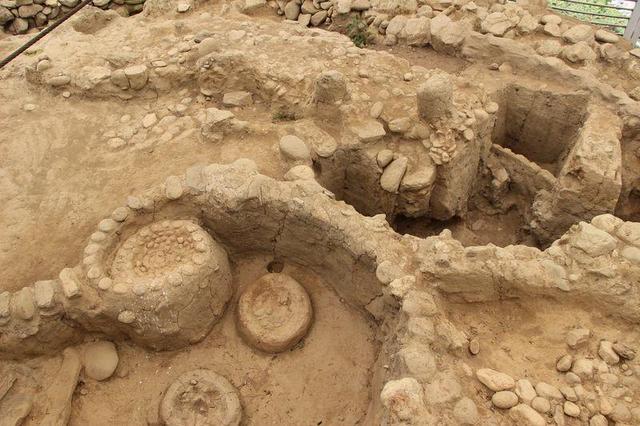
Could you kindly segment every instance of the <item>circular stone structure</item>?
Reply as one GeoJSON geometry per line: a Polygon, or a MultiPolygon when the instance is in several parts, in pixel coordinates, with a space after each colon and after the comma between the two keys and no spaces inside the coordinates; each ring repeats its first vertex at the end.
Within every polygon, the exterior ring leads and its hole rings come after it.
{"type": "Polygon", "coordinates": [[[235,426],[241,424],[242,410],[237,390],[226,378],[210,370],[201,369],[185,373],[176,379],[168,388],[160,404],[160,416],[166,426],[199,426],[203,425],[228,426],[235,426]]]}
{"type": "Polygon", "coordinates": [[[312,321],[312,306],[307,292],[298,282],[288,275],[280,273],[270,273],[251,283],[244,291],[239,300],[237,314],[239,330],[245,340],[252,346],[265,352],[276,353],[288,350],[299,342],[307,333],[312,321]]]}
{"type": "Polygon", "coordinates": [[[130,334],[134,339],[159,349],[165,349],[181,347],[201,340],[221,317],[232,294],[230,267],[226,253],[203,228],[190,220],[164,220],[141,228],[123,242],[114,254],[110,276],[97,283],[105,304],[117,319],[126,332],[132,328],[136,331],[130,334]]]}

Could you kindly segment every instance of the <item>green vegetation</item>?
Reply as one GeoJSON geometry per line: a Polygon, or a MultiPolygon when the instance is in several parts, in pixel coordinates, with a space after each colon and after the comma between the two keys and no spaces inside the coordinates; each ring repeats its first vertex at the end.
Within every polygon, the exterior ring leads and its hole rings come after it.
{"type": "Polygon", "coordinates": [[[277,111],[279,112],[275,112],[272,116],[272,120],[275,121],[293,121],[297,119],[296,114],[291,112],[285,111],[277,111]]]}
{"type": "Polygon", "coordinates": [[[368,27],[366,23],[358,16],[354,16],[351,21],[347,26],[347,34],[353,42],[355,46],[362,48],[367,45],[369,39],[368,32],[368,27]]]}
{"type": "MultiPolygon", "coordinates": [[[[549,6],[583,13],[575,13],[563,11],[558,11],[558,13],[564,14],[578,19],[607,27],[610,30],[619,34],[624,33],[624,27],[628,22],[624,17],[630,16],[631,11],[622,11],[602,6],[609,6],[613,4],[608,0],[576,0],[582,2],[596,4],[598,6],[581,4],[565,0],[549,0],[549,6]],[[596,16],[591,14],[609,15],[607,16],[596,16]],[[623,27],[614,27],[611,25],[619,25],[623,27]]],[[[630,6],[623,6],[627,8],[630,6]]]]}

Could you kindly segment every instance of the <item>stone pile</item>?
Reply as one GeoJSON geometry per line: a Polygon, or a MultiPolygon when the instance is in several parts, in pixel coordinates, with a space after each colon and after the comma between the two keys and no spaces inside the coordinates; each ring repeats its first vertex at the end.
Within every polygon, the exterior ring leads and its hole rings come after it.
{"type": "Polygon", "coordinates": [[[328,25],[340,15],[344,15],[350,12],[362,12],[370,9],[371,7],[369,0],[303,0],[276,0],[276,10],[279,15],[283,16],[290,21],[296,21],[304,26],[319,26],[324,24],[328,25]]]}
{"type": "Polygon", "coordinates": [[[501,410],[508,410],[508,416],[519,424],[533,426],[544,426],[547,422],[547,418],[551,418],[556,425],[564,425],[568,418],[580,419],[582,423],[592,426],[607,425],[609,420],[619,424],[634,424],[640,421],[640,406],[634,405],[640,368],[634,360],[636,356],[635,350],[623,342],[613,342],[601,339],[592,353],[590,345],[591,330],[578,327],[567,332],[566,341],[569,350],[557,359],[556,368],[558,375],[557,385],[539,381],[534,386],[528,378],[515,380],[507,374],[488,368],[483,368],[476,371],[476,378],[487,388],[493,392],[490,399],[493,406],[501,410]]]}
{"type": "MultiPolygon", "coordinates": [[[[47,26],[49,21],[53,21],[63,16],[69,11],[79,4],[81,0],[0,0],[0,24],[8,32],[12,34],[22,34],[40,29],[47,26]]],[[[142,11],[145,0],[93,0],[92,5],[101,9],[112,9],[122,16],[128,16],[136,14],[142,11]]]]}

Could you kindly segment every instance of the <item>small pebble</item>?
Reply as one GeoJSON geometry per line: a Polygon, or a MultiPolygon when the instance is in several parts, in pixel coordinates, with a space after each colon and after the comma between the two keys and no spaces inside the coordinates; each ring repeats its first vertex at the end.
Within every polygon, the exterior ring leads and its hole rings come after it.
{"type": "Polygon", "coordinates": [[[480,349],[480,347],[479,342],[477,338],[474,338],[469,341],[469,351],[472,355],[476,355],[479,353],[480,349]]]}

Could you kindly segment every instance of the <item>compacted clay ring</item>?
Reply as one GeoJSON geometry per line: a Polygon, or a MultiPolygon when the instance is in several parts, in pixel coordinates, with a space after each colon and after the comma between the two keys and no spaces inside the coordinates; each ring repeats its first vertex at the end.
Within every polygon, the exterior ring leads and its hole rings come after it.
{"type": "Polygon", "coordinates": [[[242,413],[240,401],[235,387],[224,377],[210,370],[201,369],[188,372],[177,378],[168,388],[161,402],[160,409],[160,417],[167,426],[201,426],[205,425],[228,426],[236,426],[240,424],[242,413]]]}
{"type": "Polygon", "coordinates": [[[312,316],[312,306],[306,290],[296,281],[288,275],[279,273],[272,273],[263,276],[248,286],[241,295],[238,304],[238,324],[239,330],[245,340],[252,346],[265,352],[274,353],[285,351],[297,344],[306,334],[311,324],[312,316]]]}

